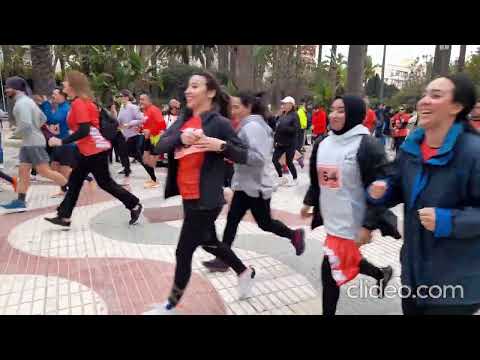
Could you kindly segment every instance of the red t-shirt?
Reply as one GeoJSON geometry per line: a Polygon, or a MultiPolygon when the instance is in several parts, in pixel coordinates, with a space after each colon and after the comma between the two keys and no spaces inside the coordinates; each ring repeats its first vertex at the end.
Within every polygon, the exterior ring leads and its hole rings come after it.
{"type": "Polygon", "coordinates": [[[397,113],[391,120],[393,129],[394,129],[393,133],[393,137],[406,137],[408,134],[408,129],[407,127],[410,117],[407,113],[402,113],[404,114],[397,113]]]}
{"type": "MultiPolygon", "coordinates": [[[[177,175],[177,183],[181,197],[186,200],[200,199],[200,180],[201,170],[204,159],[204,152],[195,152],[184,156],[178,159],[179,163],[177,175]]],[[[198,129],[202,129],[202,122],[200,116],[192,117],[182,125],[181,130],[184,130],[188,128],[198,129]]]]}
{"type": "Polygon", "coordinates": [[[438,154],[438,148],[433,148],[428,146],[425,140],[424,140],[421,145],[421,150],[424,163],[433,157],[438,154]]]}
{"type": "Polygon", "coordinates": [[[147,119],[144,124],[142,128],[149,130],[151,135],[154,136],[158,135],[162,131],[166,130],[166,123],[163,117],[162,113],[160,109],[154,105],[150,105],[150,106],[146,108],[144,114],[147,119]]]}
{"type": "Polygon", "coordinates": [[[312,115],[312,131],[314,135],[322,135],[326,132],[327,126],[327,120],[326,113],[323,109],[319,109],[319,110],[314,111],[312,115]]]}
{"type": "Polygon", "coordinates": [[[371,109],[368,109],[364,120],[363,123],[363,125],[367,127],[372,134],[376,124],[376,116],[375,112],[371,109]]]}
{"type": "Polygon", "coordinates": [[[69,128],[72,132],[76,132],[82,123],[90,123],[90,134],[76,142],[77,145],[81,154],[85,156],[91,156],[110,149],[111,145],[109,141],[102,136],[99,130],[99,112],[96,105],[90,100],[80,98],[76,98],[71,104],[71,108],[67,118],[67,123],[69,128]]]}

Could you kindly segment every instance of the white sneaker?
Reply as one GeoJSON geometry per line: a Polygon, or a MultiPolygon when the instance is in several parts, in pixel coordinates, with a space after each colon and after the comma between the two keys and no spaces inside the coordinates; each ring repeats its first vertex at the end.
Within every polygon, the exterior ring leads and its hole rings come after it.
{"type": "Polygon", "coordinates": [[[169,308],[170,307],[166,305],[169,305],[168,301],[162,304],[157,304],[153,306],[151,310],[142,313],[142,315],[178,315],[178,313],[175,307],[169,308]]]}
{"type": "Polygon", "coordinates": [[[278,183],[279,186],[286,186],[287,182],[288,184],[288,179],[285,177],[280,177],[278,183]]]}
{"type": "Polygon", "coordinates": [[[253,287],[254,283],[254,279],[256,274],[254,267],[250,267],[238,276],[238,288],[239,298],[240,300],[245,299],[251,296],[251,291],[253,287]]]}
{"type": "Polygon", "coordinates": [[[293,180],[292,178],[292,181],[288,182],[286,185],[287,187],[291,187],[299,185],[298,184],[298,179],[293,180]]]}

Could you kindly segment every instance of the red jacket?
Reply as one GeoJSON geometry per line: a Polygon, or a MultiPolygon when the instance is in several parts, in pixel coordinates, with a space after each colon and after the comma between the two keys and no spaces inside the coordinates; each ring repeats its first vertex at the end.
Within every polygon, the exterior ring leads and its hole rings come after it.
{"type": "Polygon", "coordinates": [[[327,119],[326,112],[322,109],[324,108],[321,108],[312,112],[312,131],[315,136],[322,135],[326,132],[327,126],[327,119]]]}
{"type": "Polygon", "coordinates": [[[375,130],[376,122],[376,116],[375,112],[371,109],[369,108],[367,111],[363,124],[365,126],[369,129],[370,133],[373,133],[374,128],[375,130]]]}
{"type": "Polygon", "coordinates": [[[410,117],[407,113],[403,113],[403,114],[398,113],[392,117],[391,121],[392,129],[393,129],[392,136],[395,137],[406,137],[408,134],[408,129],[407,127],[410,117]]]}
{"type": "Polygon", "coordinates": [[[150,105],[149,107],[145,109],[144,114],[147,119],[142,127],[149,130],[151,135],[154,136],[158,135],[162,131],[166,129],[166,124],[163,117],[162,113],[160,109],[154,105],[150,105]]]}

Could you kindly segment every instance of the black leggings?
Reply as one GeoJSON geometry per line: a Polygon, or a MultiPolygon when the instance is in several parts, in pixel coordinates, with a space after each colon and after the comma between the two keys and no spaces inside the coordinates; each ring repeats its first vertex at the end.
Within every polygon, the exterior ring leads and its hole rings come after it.
{"type": "Polygon", "coordinates": [[[115,152],[116,157],[119,157],[123,168],[124,168],[125,172],[125,176],[129,176],[131,172],[130,167],[130,163],[128,155],[128,149],[126,141],[124,136],[122,132],[118,131],[115,137],[112,141],[112,145],[115,152]]]}
{"type": "Polygon", "coordinates": [[[1,178],[10,183],[11,184],[13,184],[13,178],[10,176],[1,171],[0,172],[0,178],[1,178]]]}
{"type": "Polygon", "coordinates": [[[215,221],[222,209],[220,208],[209,210],[201,210],[196,207],[196,201],[184,201],[184,219],[176,252],[176,263],[174,285],[177,289],[184,290],[188,283],[191,276],[192,257],[198,246],[202,246],[204,250],[212,254],[230,266],[238,275],[247,269],[242,262],[229,247],[219,241],[217,237],[215,226],[215,221]]]}
{"type": "Polygon", "coordinates": [[[282,172],[282,167],[279,162],[280,157],[285,153],[286,159],[286,163],[292,175],[293,179],[297,179],[297,173],[293,161],[296,148],[294,144],[290,146],[277,146],[274,151],[272,161],[274,165],[279,177],[282,177],[283,173],[282,172]]]}
{"type": "Polygon", "coordinates": [[[404,315],[472,315],[477,312],[480,308],[480,304],[453,305],[418,305],[415,299],[408,297],[406,298],[402,298],[402,311],[404,315]]]}
{"type": "MultiPolygon", "coordinates": [[[[327,256],[324,256],[322,264],[322,301],[323,315],[331,316],[335,314],[340,292],[340,289],[333,277],[329,261],[327,256]]],[[[363,258],[360,262],[360,273],[374,278],[377,280],[383,279],[383,274],[381,270],[363,258]]]]}
{"type": "Polygon", "coordinates": [[[66,218],[70,218],[77,201],[84,181],[89,173],[92,173],[99,187],[113,196],[123,203],[127,209],[131,210],[139,203],[139,199],[119,185],[112,179],[109,171],[108,160],[108,151],[89,156],[80,156],[79,163],[73,170],[69,178],[69,187],[64,199],[57,210],[59,217],[66,218]]]}
{"type": "Polygon", "coordinates": [[[270,232],[284,238],[293,239],[294,234],[294,230],[290,229],[283,223],[277,220],[272,219],[270,207],[270,199],[265,200],[261,197],[255,198],[248,196],[244,191],[235,191],[233,197],[227,217],[227,222],[223,236],[223,243],[228,246],[231,247],[235,238],[239,224],[247,211],[249,209],[258,225],[262,230],[270,232]]]}
{"type": "Polygon", "coordinates": [[[127,151],[129,156],[131,156],[140,163],[153,181],[157,181],[154,168],[147,165],[143,162],[143,155],[144,147],[142,144],[146,142],[144,140],[142,143],[140,137],[143,137],[143,135],[135,135],[137,136],[130,137],[127,141],[127,151]]]}

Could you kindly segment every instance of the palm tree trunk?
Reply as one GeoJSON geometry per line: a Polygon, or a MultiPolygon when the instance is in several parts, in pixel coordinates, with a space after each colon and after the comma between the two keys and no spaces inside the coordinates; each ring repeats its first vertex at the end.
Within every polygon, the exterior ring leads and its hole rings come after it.
{"type": "Polygon", "coordinates": [[[317,66],[320,66],[322,61],[322,45],[318,45],[317,63],[317,66]]]}
{"type": "Polygon", "coordinates": [[[217,45],[218,49],[218,70],[220,73],[227,74],[228,72],[228,60],[229,52],[228,45],[217,45]]]}
{"type": "Polygon", "coordinates": [[[52,58],[51,49],[50,45],[31,45],[32,76],[33,80],[33,89],[36,94],[45,95],[50,95],[52,92],[55,86],[54,70],[52,64],[52,58]]]}
{"type": "Polygon", "coordinates": [[[460,52],[458,60],[457,69],[458,72],[463,72],[465,66],[465,62],[466,52],[467,45],[460,45],[460,52]]]}
{"type": "Polygon", "coordinates": [[[448,75],[449,71],[449,67],[451,52],[451,45],[436,45],[433,69],[433,77],[448,75]]]}
{"type": "Polygon", "coordinates": [[[346,92],[351,95],[361,96],[364,94],[363,83],[364,69],[366,53],[365,50],[365,45],[350,45],[349,48],[348,64],[347,81],[346,92]]]}
{"type": "Polygon", "coordinates": [[[229,47],[230,59],[230,70],[230,77],[235,85],[237,81],[237,60],[238,46],[231,46],[229,47]]]}
{"type": "Polygon", "coordinates": [[[253,45],[238,45],[238,49],[237,64],[238,73],[237,84],[240,89],[253,89],[254,84],[253,83],[254,61],[253,50],[253,45]]]}
{"type": "Polygon", "coordinates": [[[330,85],[331,93],[331,100],[335,97],[337,84],[337,63],[336,59],[337,45],[332,45],[331,48],[331,57],[329,71],[329,77],[328,75],[330,85]]]}

